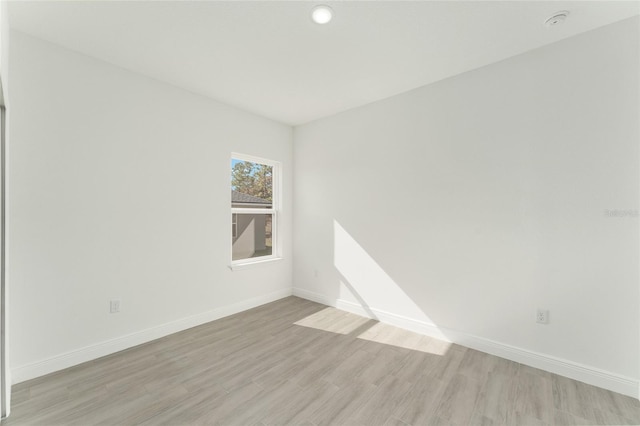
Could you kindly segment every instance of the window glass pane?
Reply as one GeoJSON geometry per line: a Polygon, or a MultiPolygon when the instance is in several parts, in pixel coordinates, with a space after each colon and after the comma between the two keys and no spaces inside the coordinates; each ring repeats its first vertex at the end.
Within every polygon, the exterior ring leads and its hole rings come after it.
{"type": "Polygon", "coordinates": [[[268,165],[235,159],[232,159],[231,166],[232,208],[272,208],[273,198],[273,167],[268,165]]]}
{"type": "Polygon", "coordinates": [[[235,214],[236,218],[235,226],[236,234],[232,238],[232,260],[238,260],[272,255],[272,230],[273,214],[257,214],[235,214]]]}

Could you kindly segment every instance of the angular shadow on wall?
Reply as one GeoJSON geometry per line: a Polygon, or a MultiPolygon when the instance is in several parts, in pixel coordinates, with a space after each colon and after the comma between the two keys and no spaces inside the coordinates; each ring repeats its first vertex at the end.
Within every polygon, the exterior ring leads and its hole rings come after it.
{"type": "Polygon", "coordinates": [[[345,277],[339,269],[337,269],[340,279],[340,283],[347,288],[367,314],[368,317],[372,319],[379,320],[379,319],[373,311],[366,301],[360,294],[351,284],[349,279],[345,277]]]}
{"type": "MultiPolygon", "coordinates": [[[[334,241],[334,265],[341,279],[341,282],[357,301],[360,306],[371,318],[386,322],[397,324],[401,323],[407,329],[419,332],[423,329],[429,329],[429,334],[449,342],[447,337],[426,314],[401,288],[349,233],[335,219],[333,223],[334,241]],[[375,308],[383,305],[391,312],[386,312],[375,308]],[[402,315],[394,314],[401,311],[402,315]]],[[[340,295],[340,299],[344,299],[344,295],[340,295]]]]}

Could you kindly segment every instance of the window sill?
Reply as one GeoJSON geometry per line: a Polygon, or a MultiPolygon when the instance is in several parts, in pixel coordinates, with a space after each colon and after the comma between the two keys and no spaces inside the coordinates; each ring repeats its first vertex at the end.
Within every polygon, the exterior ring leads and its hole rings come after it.
{"type": "Polygon", "coordinates": [[[280,257],[268,258],[270,259],[251,261],[251,262],[232,264],[228,267],[233,271],[248,269],[260,266],[262,266],[282,261],[284,259],[280,257]]]}

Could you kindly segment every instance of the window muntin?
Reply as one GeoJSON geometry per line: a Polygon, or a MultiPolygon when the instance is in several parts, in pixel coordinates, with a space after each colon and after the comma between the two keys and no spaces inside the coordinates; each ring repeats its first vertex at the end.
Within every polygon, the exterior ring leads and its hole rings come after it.
{"type": "Polygon", "coordinates": [[[232,154],[231,167],[231,196],[232,232],[231,264],[249,263],[276,258],[279,185],[278,186],[279,163],[264,159],[238,154],[232,154]]]}

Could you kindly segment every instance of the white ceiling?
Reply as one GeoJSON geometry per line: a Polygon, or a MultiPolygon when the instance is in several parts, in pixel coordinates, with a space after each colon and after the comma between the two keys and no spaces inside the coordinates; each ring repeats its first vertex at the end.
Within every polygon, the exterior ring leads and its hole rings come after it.
{"type": "Polygon", "coordinates": [[[320,1],[79,1],[9,2],[9,17],[12,28],[131,70],[287,124],[297,125],[394,95],[457,74],[620,20],[639,14],[640,1],[593,1],[587,2],[561,1],[443,1],[320,1]],[[324,26],[314,24],[309,18],[312,7],[320,3],[330,4],[335,11],[335,20],[324,26]],[[542,25],[545,19],[559,10],[571,11],[564,25],[549,28],[542,25]]]}

